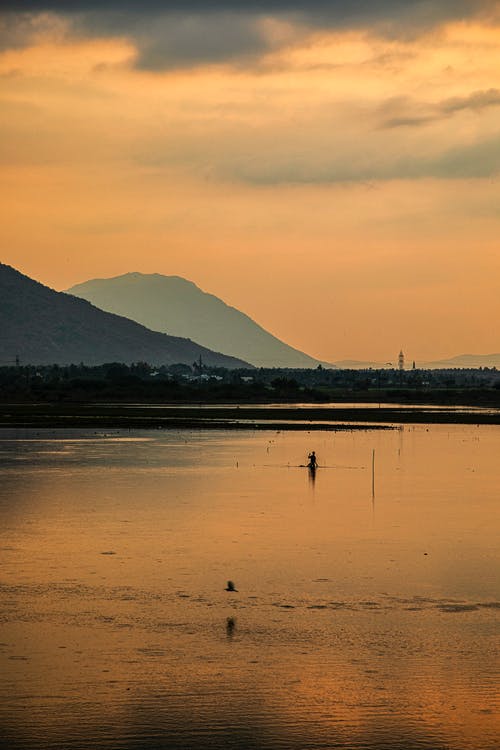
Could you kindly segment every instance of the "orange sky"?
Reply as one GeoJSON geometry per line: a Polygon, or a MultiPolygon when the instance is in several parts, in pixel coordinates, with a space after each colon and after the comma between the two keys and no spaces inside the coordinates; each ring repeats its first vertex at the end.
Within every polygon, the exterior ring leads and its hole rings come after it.
{"type": "Polygon", "coordinates": [[[329,362],[346,358],[392,360],[402,346],[409,359],[429,360],[470,352],[500,352],[500,26],[494,13],[461,19],[442,18],[411,33],[386,33],[375,23],[313,25],[292,15],[258,17],[261,48],[251,54],[211,60],[175,60],[173,26],[185,18],[158,22],[154,33],[174,50],[166,62],[143,63],[145,40],[153,27],[109,33],[109,28],[75,27],[74,19],[48,13],[30,16],[30,31],[19,42],[20,19],[0,22],[2,261],[59,290],[90,278],[112,276],[131,271],[182,275],[252,316],[258,323],[296,347],[329,362]]]}

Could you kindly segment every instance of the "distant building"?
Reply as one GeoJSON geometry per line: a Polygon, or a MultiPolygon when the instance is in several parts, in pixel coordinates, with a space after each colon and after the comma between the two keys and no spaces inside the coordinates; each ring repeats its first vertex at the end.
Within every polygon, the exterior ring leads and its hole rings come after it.
{"type": "Polygon", "coordinates": [[[404,354],[402,350],[401,350],[398,357],[398,367],[399,371],[403,371],[405,367],[404,354]]]}

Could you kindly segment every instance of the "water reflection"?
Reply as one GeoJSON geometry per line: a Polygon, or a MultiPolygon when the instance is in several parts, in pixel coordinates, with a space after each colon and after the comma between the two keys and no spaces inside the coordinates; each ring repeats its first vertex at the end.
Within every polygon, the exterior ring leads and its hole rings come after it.
{"type": "Polygon", "coordinates": [[[277,435],[208,433],[142,434],[140,443],[95,438],[76,441],[0,442],[3,480],[0,486],[1,621],[0,747],[14,750],[156,748],[340,748],[380,750],[494,750],[500,733],[497,700],[499,602],[497,592],[498,547],[496,533],[500,429],[445,426],[386,433],[314,433],[321,464],[313,505],[300,464],[308,449],[308,435],[289,433],[277,435]],[[370,510],[374,495],[371,458],[376,451],[377,515],[370,510]],[[240,593],[223,590],[229,574],[240,593]]]}
{"type": "Polygon", "coordinates": [[[316,466],[308,466],[308,473],[310,485],[314,488],[315,483],[316,479],[316,473],[317,469],[316,466]]]}
{"type": "Polygon", "coordinates": [[[232,639],[236,626],[236,619],[233,617],[228,617],[226,620],[226,632],[228,639],[232,639]]]}

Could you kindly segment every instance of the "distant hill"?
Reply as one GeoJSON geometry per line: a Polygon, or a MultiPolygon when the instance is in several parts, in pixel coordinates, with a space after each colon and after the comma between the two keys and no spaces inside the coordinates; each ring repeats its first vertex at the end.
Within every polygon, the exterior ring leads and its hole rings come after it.
{"type": "Polygon", "coordinates": [[[314,368],[320,364],[330,366],[288,345],[268,332],[246,315],[215,296],[204,292],[192,282],[177,276],[165,276],[158,274],[129,273],[111,279],[95,279],[73,286],[68,292],[91,302],[101,309],[128,317],[153,330],[186,337],[212,349],[224,351],[260,367],[314,368]]]}
{"type": "MultiPolygon", "coordinates": [[[[459,369],[478,368],[483,367],[490,368],[495,367],[500,368],[500,354],[479,355],[463,354],[449,359],[423,362],[417,360],[416,365],[417,369],[459,369]]],[[[372,369],[386,369],[397,368],[397,364],[383,363],[370,361],[348,360],[334,362],[335,366],[341,369],[351,369],[355,370],[372,369]]],[[[410,369],[409,363],[407,363],[406,370],[410,369]]]]}
{"type": "Polygon", "coordinates": [[[55,291],[35,281],[6,265],[0,263],[0,364],[6,364],[19,356],[22,364],[63,364],[83,362],[90,365],[116,361],[128,364],[139,361],[146,361],[157,365],[179,363],[191,364],[201,356],[205,364],[230,368],[247,366],[243,361],[217,353],[186,339],[151,331],[135,322],[119,316],[102,311],[86,301],[64,293],[55,291]]]}
{"type": "Polygon", "coordinates": [[[391,364],[372,361],[346,360],[338,361],[334,363],[337,368],[342,369],[360,370],[369,369],[390,369],[394,366],[391,364]]]}
{"type": "Polygon", "coordinates": [[[459,355],[449,359],[422,363],[417,365],[426,369],[472,368],[478,368],[483,367],[490,368],[495,367],[500,368],[500,353],[495,354],[480,355],[468,354],[459,355]]]}

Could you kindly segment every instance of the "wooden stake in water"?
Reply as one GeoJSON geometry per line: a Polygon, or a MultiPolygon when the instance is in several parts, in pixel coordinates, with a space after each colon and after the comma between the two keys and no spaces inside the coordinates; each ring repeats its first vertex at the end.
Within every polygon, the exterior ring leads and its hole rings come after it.
{"type": "Polygon", "coordinates": [[[372,452],[372,500],[376,499],[375,498],[375,449],[373,449],[372,452]]]}

